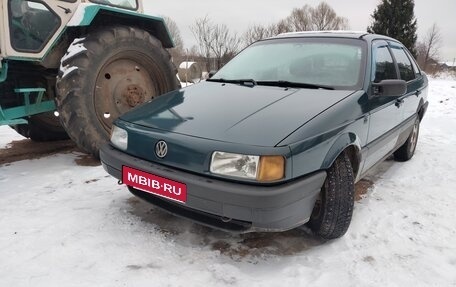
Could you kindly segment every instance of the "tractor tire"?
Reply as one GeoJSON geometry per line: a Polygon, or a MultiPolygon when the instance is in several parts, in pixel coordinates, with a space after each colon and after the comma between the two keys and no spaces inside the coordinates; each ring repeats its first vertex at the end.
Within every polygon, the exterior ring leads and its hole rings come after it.
{"type": "Polygon", "coordinates": [[[100,146],[108,141],[112,124],[120,115],[141,104],[179,87],[176,75],[177,71],[171,60],[170,54],[163,48],[161,42],[142,29],[122,26],[114,26],[99,29],[91,32],[84,38],[74,40],[61,62],[61,66],[57,80],[57,90],[56,101],[61,121],[70,137],[80,148],[98,159],[100,146]]]}
{"type": "Polygon", "coordinates": [[[11,126],[16,132],[25,137],[29,138],[33,141],[39,142],[56,141],[69,139],[68,135],[58,119],[52,112],[45,113],[31,116],[27,119],[29,124],[23,124],[11,126]]]}
{"type": "Polygon", "coordinates": [[[354,176],[351,163],[345,152],[337,158],[333,164],[327,171],[327,177],[316,202],[310,219],[307,225],[315,234],[324,239],[334,239],[343,236],[347,231],[351,221],[354,204],[354,176]]]}

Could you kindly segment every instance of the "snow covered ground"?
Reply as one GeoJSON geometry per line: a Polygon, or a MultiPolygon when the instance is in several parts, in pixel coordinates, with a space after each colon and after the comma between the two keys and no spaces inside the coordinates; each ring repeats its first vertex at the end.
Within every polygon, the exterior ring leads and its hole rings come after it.
{"type": "MultiPolygon", "coordinates": [[[[77,151],[71,151],[41,158],[16,162],[0,166],[0,286],[285,286],[456,286],[456,80],[434,80],[430,82],[429,109],[421,127],[420,139],[415,156],[411,161],[401,164],[388,159],[370,174],[368,179],[374,182],[364,197],[356,202],[352,224],[347,234],[342,239],[326,242],[318,240],[305,231],[293,231],[277,234],[232,235],[193,224],[166,214],[137,199],[104,172],[101,167],[80,166],[75,162],[82,156],[77,151]]],[[[13,148],[8,143],[22,138],[6,127],[0,127],[0,149],[13,148]]]]}

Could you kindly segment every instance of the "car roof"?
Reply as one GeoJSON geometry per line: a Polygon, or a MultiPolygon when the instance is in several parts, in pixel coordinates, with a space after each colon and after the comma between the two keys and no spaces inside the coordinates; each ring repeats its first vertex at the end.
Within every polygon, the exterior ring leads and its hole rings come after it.
{"type": "Polygon", "coordinates": [[[336,38],[364,39],[370,41],[376,39],[381,39],[385,40],[399,42],[392,38],[382,35],[376,34],[372,34],[365,31],[336,30],[330,30],[326,31],[306,31],[283,33],[273,37],[267,39],[293,38],[319,37],[336,38]]]}

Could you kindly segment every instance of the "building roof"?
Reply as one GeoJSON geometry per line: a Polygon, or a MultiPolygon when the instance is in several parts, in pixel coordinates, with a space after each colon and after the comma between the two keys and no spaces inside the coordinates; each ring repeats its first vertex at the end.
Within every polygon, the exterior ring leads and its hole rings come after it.
{"type": "Polygon", "coordinates": [[[456,66],[456,60],[451,61],[441,62],[438,64],[443,65],[447,65],[445,66],[450,67],[455,68],[456,66]]]}

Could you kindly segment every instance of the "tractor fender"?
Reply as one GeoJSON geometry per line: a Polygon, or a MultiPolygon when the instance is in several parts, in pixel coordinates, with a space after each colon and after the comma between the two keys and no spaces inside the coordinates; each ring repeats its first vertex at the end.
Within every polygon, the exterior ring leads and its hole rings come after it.
{"type": "Polygon", "coordinates": [[[161,41],[164,48],[170,48],[174,47],[174,42],[165,23],[163,18],[160,17],[147,15],[136,12],[107,6],[92,4],[81,4],[77,9],[71,19],[67,24],[67,28],[74,27],[106,26],[114,23],[115,24],[138,27],[143,29],[161,41]]]}

